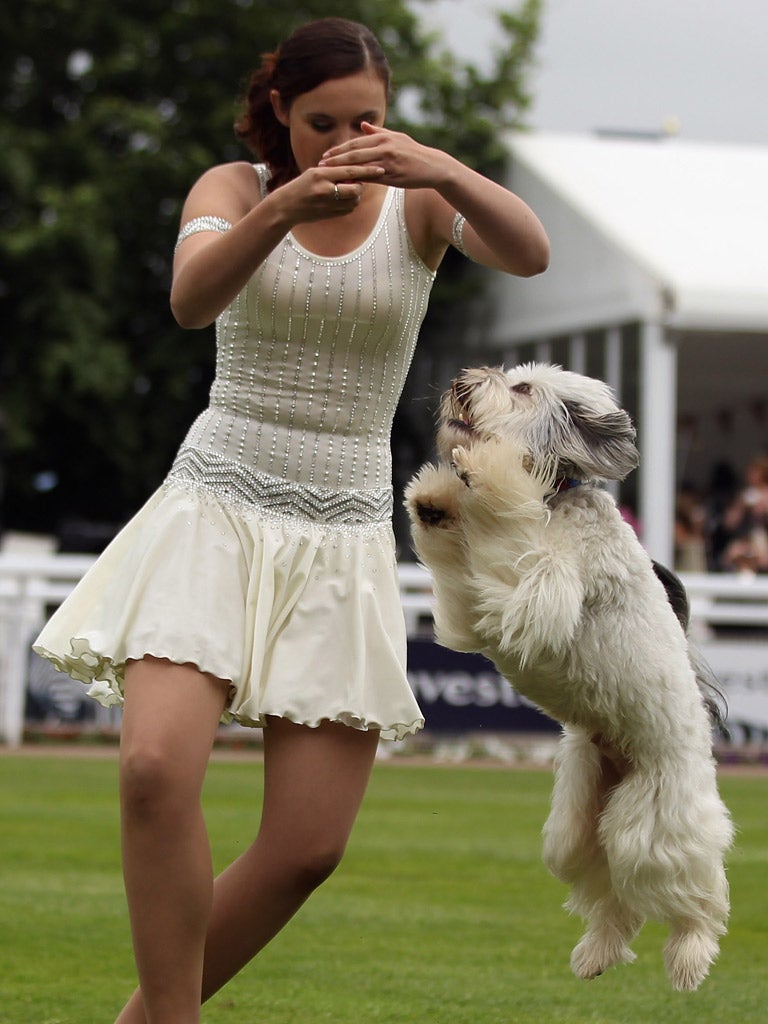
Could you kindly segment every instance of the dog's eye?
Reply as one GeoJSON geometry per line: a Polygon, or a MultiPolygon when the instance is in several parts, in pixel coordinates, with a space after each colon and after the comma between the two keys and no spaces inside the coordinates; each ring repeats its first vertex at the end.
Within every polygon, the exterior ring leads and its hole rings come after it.
{"type": "Polygon", "coordinates": [[[531,393],[531,385],[526,382],[522,382],[512,386],[511,390],[516,393],[520,394],[527,395],[531,393]]]}

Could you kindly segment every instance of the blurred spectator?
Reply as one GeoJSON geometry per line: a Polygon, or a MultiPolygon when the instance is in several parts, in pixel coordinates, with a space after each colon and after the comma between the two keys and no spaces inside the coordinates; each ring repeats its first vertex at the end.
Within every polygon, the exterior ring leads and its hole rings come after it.
{"type": "Polygon", "coordinates": [[[705,527],[707,515],[701,496],[693,486],[683,483],[676,502],[674,539],[675,553],[674,558],[676,570],[682,572],[707,572],[707,549],[705,527]]]}
{"type": "Polygon", "coordinates": [[[722,567],[721,561],[723,552],[731,538],[723,523],[724,514],[736,497],[740,488],[740,479],[734,467],[728,461],[719,461],[713,465],[709,482],[706,492],[705,510],[706,516],[704,527],[707,549],[707,566],[709,571],[719,571],[722,567]]]}
{"type": "Polygon", "coordinates": [[[746,470],[746,484],[723,514],[723,527],[730,538],[720,558],[720,567],[726,571],[749,572],[768,572],[768,455],[752,459],[746,470]]]}

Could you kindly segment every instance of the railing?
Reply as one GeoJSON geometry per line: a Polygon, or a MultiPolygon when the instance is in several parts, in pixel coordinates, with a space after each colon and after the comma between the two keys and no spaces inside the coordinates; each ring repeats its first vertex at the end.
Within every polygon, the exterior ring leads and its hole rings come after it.
{"type": "Polygon", "coordinates": [[[31,643],[46,617],[47,609],[62,602],[93,562],[94,556],[54,554],[37,554],[8,552],[0,554],[0,741],[15,745],[20,742],[24,720],[24,709],[31,643]]]}
{"type": "MultiPolygon", "coordinates": [[[[700,630],[719,626],[768,627],[768,575],[685,573],[680,576],[687,592],[690,605],[692,628],[700,630]]],[[[433,603],[429,574],[417,563],[401,563],[399,569],[402,601],[407,620],[411,621],[431,614],[433,603]]]]}
{"type": "Polygon", "coordinates": [[[768,626],[768,576],[759,576],[751,574],[721,574],[692,573],[680,575],[689,596],[692,620],[710,626],[725,626],[730,625],[764,627],[768,626]]]}
{"type": "MultiPolygon", "coordinates": [[[[0,553],[0,742],[18,744],[23,732],[25,691],[29,665],[30,643],[44,622],[49,608],[58,604],[66,597],[95,559],[89,555],[8,553],[0,553]]],[[[692,615],[692,628],[705,631],[724,626],[768,630],[768,576],[743,577],[739,575],[684,574],[682,578],[688,592],[692,615]]],[[[402,602],[410,635],[430,627],[433,601],[429,574],[416,563],[401,563],[399,570],[402,602]]]]}

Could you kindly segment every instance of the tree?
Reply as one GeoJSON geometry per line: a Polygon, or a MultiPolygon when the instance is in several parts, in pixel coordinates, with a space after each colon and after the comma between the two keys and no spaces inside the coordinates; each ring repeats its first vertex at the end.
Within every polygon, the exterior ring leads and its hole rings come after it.
{"type": "MultiPolygon", "coordinates": [[[[3,337],[0,367],[6,472],[4,526],[52,532],[73,516],[119,523],[129,516],[161,480],[188,423],[205,403],[213,365],[212,333],[180,331],[171,317],[167,301],[173,245],[183,198],[194,179],[211,164],[247,156],[232,134],[237,92],[257,60],[298,24],[316,17],[337,14],[363,21],[378,34],[391,57],[401,97],[388,122],[449,150],[490,174],[503,165],[498,130],[518,123],[528,101],[524,83],[538,24],[540,0],[524,0],[516,12],[499,15],[503,42],[495,69],[487,76],[441,52],[404,1],[308,2],[292,5],[266,0],[122,0],[84,4],[76,0],[27,0],[11,12],[7,4],[0,13],[0,292],[3,337]]],[[[474,286],[463,262],[450,260],[434,298],[424,346],[446,318],[448,295],[467,306],[474,286]]]]}

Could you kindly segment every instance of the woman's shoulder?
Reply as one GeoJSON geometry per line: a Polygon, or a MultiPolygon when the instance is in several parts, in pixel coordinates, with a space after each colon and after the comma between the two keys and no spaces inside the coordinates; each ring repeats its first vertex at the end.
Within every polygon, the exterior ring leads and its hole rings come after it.
{"type": "Polygon", "coordinates": [[[257,166],[246,161],[234,161],[213,166],[204,172],[197,180],[190,191],[188,199],[197,207],[207,208],[213,202],[217,210],[223,203],[235,213],[242,216],[262,199],[262,191],[257,166]]]}
{"type": "Polygon", "coordinates": [[[254,186],[258,192],[259,178],[258,170],[260,166],[243,160],[239,160],[212,166],[201,175],[195,185],[212,182],[218,184],[229,183],[235,186],[241,186],[245,187],[254,186]]]}

